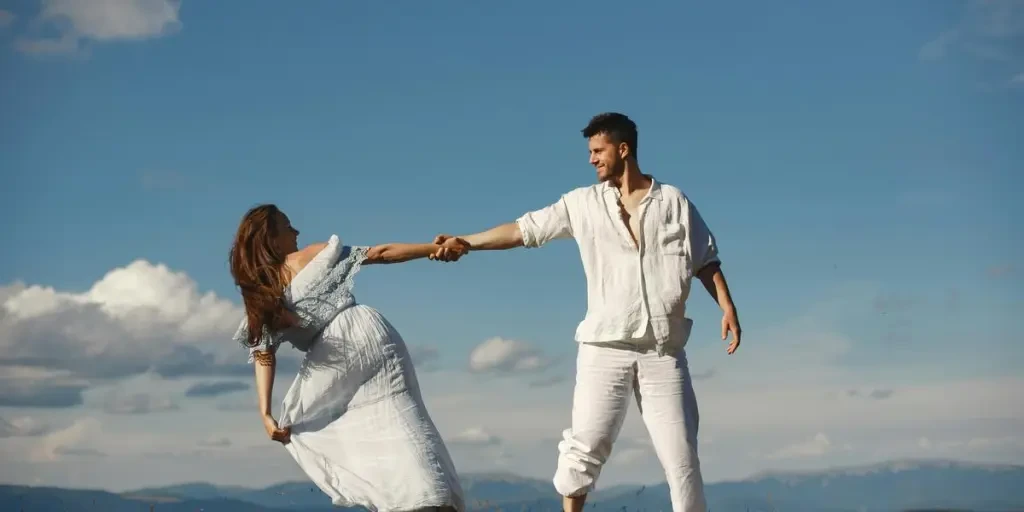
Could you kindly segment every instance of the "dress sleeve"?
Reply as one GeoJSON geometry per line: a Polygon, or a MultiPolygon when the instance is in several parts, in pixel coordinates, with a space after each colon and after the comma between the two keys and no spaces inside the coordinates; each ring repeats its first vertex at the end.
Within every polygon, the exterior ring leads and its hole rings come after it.
{"type": "Polygon", "coordinates": [[[341,252],[339,266],[345,266],[349,268],[349,280],[361,267],[362,263],[366,260],[370,246],[343,246],[341,252]]]}
{"type": "Polygon", "coordinates": [[[248,323],[244,317],[233,339],[247,349],[249,365],[254,362],[254,354],[258,351],[275,352],[284,339],[294,342],[297,336],[304,338],[300,331],[317,332],[342,308],[355,302],[351,292],[354,284],[354,279],[367,257],[369,246],[346,246],[341,246],[336,259],[311,286],[305,287],[298,293],[300,297],[292,298],[290,308],[297,315],[298,323],[296,330],[288,329],[284,332],[271,332],[265,327],[259,342],[254,347],[248,344],[248,323]]]}
{"type": "Polygon", "coordinates": [[[342,246],[340,255],[338,257],[338,263],[330,270],[328,278],[322,283],[326,288],[310,295],[318,296],[333,295],[336,299],[345,296],[351,296],[352,288],[355,284],[355,275],[362,267],[362,262],[366,261],[370,246],[342,246]],[[337,291],[327,291],[337,286],[337,291]]]}
{"type": "Polygon", "coordinates": [[[254,362],[256,352],[268,352],[275,353],[279,345],[268,338],[264,337],[257,346],[249,347],[249,354],[247,362],[249,364],[253,364],[254,362]]]}
{"type": "Polygon", "coordinates": [[[270,335],[264,328],[264,334],[255,346],[248,345],[248,326],[247,319],[243,318],[232,339],[248,351],[248,364],[254,363],[254,354],[259,351],[265,351],[275,353],[281,341],[270,335]]]}

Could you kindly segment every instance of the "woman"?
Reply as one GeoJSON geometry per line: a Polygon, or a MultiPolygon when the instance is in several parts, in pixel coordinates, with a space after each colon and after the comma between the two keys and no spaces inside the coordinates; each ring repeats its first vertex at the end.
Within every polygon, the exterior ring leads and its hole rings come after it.
{"type": "MultiPolygon", "coordinates": [[[[351,291],[354,276],[364,264],[395,263],[428,257],[440,249],[438,244],[389,244],[370,247],[343,246],[337,237],[301,249],[297,248],[298,231],[275,205],[262,205],[249,210],[241,221],[230,254],[231,273],[242,294],[246,315],[234,338],[248,348],[254,366],[259,406],[268,436],[284,445],[307,475],[339,506],[362,506],[372,511],[408,511],[426,509],[465,510],[462,490],[451,458],[424,405],[406,345],[394,327],[375,309],[356,303],[351,291]],[[280,424],[273,418],[270,407],[278,346],[287,341],[306,355],[283,401],[280,424]]],[[[456,248],[453,260],[464,254],[466,248],[456,248]]]]}

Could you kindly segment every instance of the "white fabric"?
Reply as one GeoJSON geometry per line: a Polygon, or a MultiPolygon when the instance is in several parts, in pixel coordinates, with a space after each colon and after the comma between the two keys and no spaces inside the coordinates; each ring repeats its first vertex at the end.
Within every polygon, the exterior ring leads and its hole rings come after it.
{"type": "Polygon", "coordinates": [[[697,448],[699,415],[684,348],[674,343],[668,343],[666,354],[660,354],[654,339],[648,336],[647,341],[634,340],[619,342],[579,344],[571,429],[564,430],[553,484],[562,496],[578,496],[592,491],[604,464],[612,453],[612,446],[618,435],[625,417],[631,395],[635,398],[658,458],[664,469],[674,512],[705,512],[706,506],[697,448]]]}
{"type": "Polygon", "coordinates": [[[517,218],[525,247],[539,247],[553,240],[572,238],[578,243],[587,283],[588,308],[574,335],[579,344],[571,429],[564,430],[553,484],[562,496],[578,496],[592,491],[622,425],[631,393],[635,397],[668,481],[674,512],[704,512],[706,507],[697,451],[698,410],[684,351],[693,322],[685,316],[692,278],[705,266],[719,261],[716,240],[693,204],[678,188],[654,181],[635,213],[639,227],[636,246],[620,213],[620,190],[606,182],[569,191],[553,204],[517,218]]]}
{"type": "Polygon", "coordinates": [[[588,310],[577,328],[575,337],[578,342],[600,342],[642,337],[649,324],[659,345],[671,340],[681,340],[685,346],[693,322],[685,317],[685,302],[689,294],[691,278],[703,267],[718,260],[718,252],[714,237],[694,206],[679,189],[655,180],[639,207],[639,250],[635,247],[620,213],[618,189],[606,182],[576,189],[565,194],[555,203],[517,218],[525,247],[539,247],[555,239],[574,238],[578,244],[587,282],[588,310]]]}
{"type": "MultiPolygon", "coordinates": [[[[285,447],[306,474],[339,506],[362,506],[372,511],[408,511],[437,506],[451,506],[460,511],[464,510],[463,494],[453,462],[424,405],[408,350],[400,334],[379,312],[368,306],[355,304],[339,312],[309,347],[298,374],[283,400],[279,425],[292,427],[291,442],[285,447]]],[[[325,273],[344,251],[336,235],[314,260],[295,276],[289,288],[289,300],[296,299],[325,273]]]]}

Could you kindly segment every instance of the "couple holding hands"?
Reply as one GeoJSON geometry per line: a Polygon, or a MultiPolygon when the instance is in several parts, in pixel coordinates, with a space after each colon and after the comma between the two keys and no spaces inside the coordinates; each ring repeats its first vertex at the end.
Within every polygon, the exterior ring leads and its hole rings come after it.
{"type": "Polygon", "coordinates": [[[452,459],[425,406],[406,345],[397,330],[376,310],[355,301],[352,279],[362,266],[422,259],[454,261],[471,251],[538,247],[557,239],[576,239],[587,280],[588,310],[574,333],[578,348],[571,425],[562,432],[553,482],[567,512],[579,512],[611,453],[632,396],[636,401],[667,479],[674,512],[706,511],[697,447],[698,411],[685,351],[693,321],[684,316],[691,280],[696,276],[722,309],[722,340],[733,334],[726,351],[731,354],[740,346],[740,323],[720,266],[715,238],[690,200],[679,189],[640,172],[637,160],[636,123],[618,112],[596,115],[583,130],[598,183],[564,193],[555,203],[483,232],[465,236],[439,235],[432,244],[344,245],[337,236],[299,249],[298,231],[275,205],[261,205],[247,212],[238,229],[230,254],[230,269],[243,299],[246,314],[234,337],[247,348],[254,366],[259,410],[269,437],[283,444],[309,478],[339,506],[362,506],[372,511],[467,510],[463,493],[452,459]],[[277,349],[285,341],[305,353],[298,374],[287,390],[277,419],[270,413],[277,349]]]}

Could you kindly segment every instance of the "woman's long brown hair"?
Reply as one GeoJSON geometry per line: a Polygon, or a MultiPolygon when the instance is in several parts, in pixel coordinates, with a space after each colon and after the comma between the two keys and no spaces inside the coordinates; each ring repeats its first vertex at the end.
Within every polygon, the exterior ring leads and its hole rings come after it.
{"type": "Polygon", "coordinates": [[[229,256],[231,273],[241,292],[248,324],[248,346],[257,346],[265,327],[272,331],[285,327],[292,318],[284,306],[283,295],[286,284],[283,264],[287,255],[280,252],[274,242],[282,227],[280,210],[273,204],[263,204],[250,209],[243,218],[238,228],[229,256]]]}

